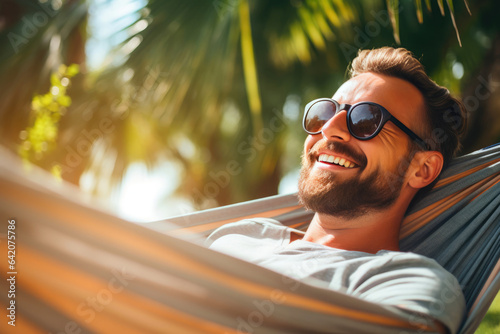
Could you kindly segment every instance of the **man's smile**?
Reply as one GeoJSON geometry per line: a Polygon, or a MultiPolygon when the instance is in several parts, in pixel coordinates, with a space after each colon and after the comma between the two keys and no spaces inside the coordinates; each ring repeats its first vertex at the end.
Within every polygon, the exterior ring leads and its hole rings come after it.
{"type": "Polygon", "coordinates": [[[359,168],[364,169],[367,164],[367,159],[363,152],[358,152],[345,143],[335,141],[328,141],[321,139],[308,148],[307,159],[311,168],[314,165],[322,169],[341,170],[357,169],[359,168]]]}
{"type": "Polygon", "coordinates": [[[347,168],[352,168],[359,167],[355,163],[349,160],[342,157],[337,156],[328,154],[320,154],[318,157],[317,161],[320,162],[337,165],[340,166],[347,168]]]}

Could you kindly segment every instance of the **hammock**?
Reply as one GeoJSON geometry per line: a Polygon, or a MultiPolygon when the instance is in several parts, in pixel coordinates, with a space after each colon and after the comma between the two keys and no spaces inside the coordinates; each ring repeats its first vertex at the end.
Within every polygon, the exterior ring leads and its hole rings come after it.
{"type": "MultiPolygon", "coordinates": [[[[0,333],[85,333],[89,332],[118,333],[416,333],[433,332],[433,328],[418,316],[403,312],[393,307],[376,304],[310,283],[300,282],[253,264],[207,249],[198,243],[214,229],[226,223],[250,217],[272,217],[289,226],[305,230],[312,214],[299,206],[295,195],[276,196],[141,225],[122,220],[82,195],[78,190],[64,183],[52,182],[47,173],[33,169],[30,174],[23,173],[20,162],[5,152],[0,152],[0,241],[5,258],[0,263],[2,280],[0,333]],[[15,231],[15,240],[8,245],[9,249],[15,248],[15,263],[9,265],[7,255],[8,231],[15,231]],[[5,292],[14,290],[15,297],[5,292]]],[[[401,228],[401,248],[434,258],[458,278],[466,298],[468,313],[459,333],[474,333],[500,287],[500,144],[454,160],[431,191],[412,205],[401,228]]]]}

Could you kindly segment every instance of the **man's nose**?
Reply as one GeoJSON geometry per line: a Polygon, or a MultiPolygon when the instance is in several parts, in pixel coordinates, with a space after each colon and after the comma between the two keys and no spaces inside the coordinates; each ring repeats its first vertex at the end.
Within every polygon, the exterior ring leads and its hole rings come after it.
{"type": "Polygon", "coordinates": [[[343,141],[351,141],[351,135],[348,129],[347,124],[347,112],[344,110],[342,110],[336,114],[329,120],[324,124],[321,131],[323,136],[326,140],[330,140],[335,138],[339,139],[343,141]]]}

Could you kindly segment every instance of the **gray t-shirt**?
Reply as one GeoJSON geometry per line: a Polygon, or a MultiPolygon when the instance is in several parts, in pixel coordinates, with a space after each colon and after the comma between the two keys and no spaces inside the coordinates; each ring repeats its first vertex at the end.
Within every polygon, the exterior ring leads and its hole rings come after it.
{"type": "MultiPolygon", "coordinates": [[[[382,250],[375,254],[337,249],[307,241],[299,240],[290,243],[291,228],[287,227],[272,219],[256,218],[222,226],[211,234],[207,240],[207,247],[243,259],[296,279],[350,294],[375,303],[394,306],[407,312],[425,315],[440,321],[454,334],[458,329],[465,311],[465,301],[460,287],[455,277],[439,265],[436,261],[417,254],[382,250]]],[[[293,230],[298,233],[304,232],[293,230]]]]}

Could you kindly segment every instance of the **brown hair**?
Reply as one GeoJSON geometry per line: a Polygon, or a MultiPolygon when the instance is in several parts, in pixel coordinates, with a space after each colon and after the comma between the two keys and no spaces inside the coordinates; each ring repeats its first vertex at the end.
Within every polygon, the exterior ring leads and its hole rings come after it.
{"type": "MultiPolygon", "coordinates": [[[[403,48],[384,47],[379,49],[359,51],[357,57],[353,60],[349,71],[351,78],[363,73],[370,72],[399,78],[407,81],[414,85],[422,94],[424,98],[427,118],[422,129],[416,129],[416,133],[430,145],[431,149],[442,153],[445,167],[460,148],[459,140],[466,128],[465,107],[461,101],[453,97],[448,90],[434,82],[425,72],[423,65],[413,56],[411,52],[403,48]]],[[[420,147],[414,143],[410,149],[415,150],[420,147]]]]}

